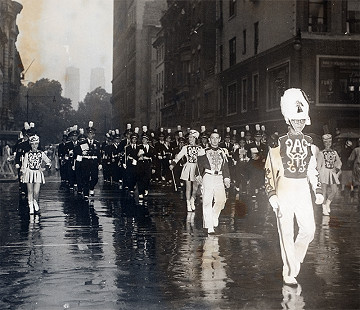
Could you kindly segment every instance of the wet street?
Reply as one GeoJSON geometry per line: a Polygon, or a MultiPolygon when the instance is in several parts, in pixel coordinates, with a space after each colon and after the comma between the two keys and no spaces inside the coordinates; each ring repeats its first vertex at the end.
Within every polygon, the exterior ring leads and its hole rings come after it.
{"type": "Polygon", "coordinates": [[[100,181],[96,188],[94,203],[91,207],[76,196],[61,189],[58,176],[47,176],[40,193],[41,216],[30,216],[26,211],[26,203],[19,198],[17,183],[0,183],[0,260],[1,264],[0,291],[0,309],[100,309],[340,309],[360,309],[360,249],[359,230],[360,214],[357,200],[346,200],[339,194],[333,204],[330,217],[323,217],[319,206],[315,206],[316,228],[315,238],[310,246],[298,278],[299,286],[294,288],[283,285],[281,272],[282,267],[275,215],[261,194],[255,201],[243,196],[238,200],[231,196],[220,217],[220,223],[215,235],[208,235],[202,228],[202,211],[199,197],[196,212],[187,213],[185,203],[180,192],[174,192],[171,188],[155,187],[143,202],[139,202],[136,192],[134,197],[100,181]]]}

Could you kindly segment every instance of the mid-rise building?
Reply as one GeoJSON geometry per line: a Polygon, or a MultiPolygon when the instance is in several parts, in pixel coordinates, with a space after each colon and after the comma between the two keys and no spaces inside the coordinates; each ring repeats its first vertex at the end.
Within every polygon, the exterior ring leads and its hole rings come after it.
{"type": "Polygon", "coordinates": [[[95,68],[91,69],[90,82],[90,92],[99,87],[105,89],[105,72],[104,68],[98,67],[99,68],[95,68]]]}
{"type": "Polygon", "coordinates": [[[166,0],[114,0],[114,8],[113,73],[112,87],[113,121],[114,126],[125,129],[126,123],[131,123],[135,126],[147,125],[153,127],[156,122],[154,118],[155,112],[155,108],[153,90],[156,84],[155,66],[156,60],[153,44],[159,30],[161,13],[166,7],[166,0]]]}
{"type": "Polygon", "coordinates": [[[16,47],[16,43],[19,32],[16,22],[17,17],[23,8],[21,4],[15,1],[5,0],[0,0],[0,130],[13,130],[18,125],[14,123],[13,107],[19,103],[19,94],[21,82],[21,74],[24,69],[19,53],[16,47]]]}
{"type": "Polygon", "coordinates": [[[336,128],[359,127],[360,57],[360,2],[355,0],[305,0],[271,1],[251,0],[247,1],[237,0],[217,0],[217,32],[216,41],[218,86],[219,114],[222,120],[222,126],[241,127],[246,124],[264,123],[275,130],[285,126],[280,112],[279,103],[283,91],[291,86],[303,89],[309,96],[311,105],[310,109],[312,124],[311,130],[320,134],[325,131],[334,132],[336,128]]]}
{"type": "Polygon", "coordinates": [[[80,72],[79,68],[78,68],[71,66],[66,68],[65,83],[65,97],[71,99],[73,108],[77,110],[78,106],[80,98],[80,72]]]}

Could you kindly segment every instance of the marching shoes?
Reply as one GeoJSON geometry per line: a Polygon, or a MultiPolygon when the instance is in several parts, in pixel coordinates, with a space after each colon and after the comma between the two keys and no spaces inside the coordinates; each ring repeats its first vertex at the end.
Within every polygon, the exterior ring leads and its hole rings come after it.
{"type": "Polygon", "coordinates": [[[28,204],[29,206],[29,212],[30,214],[34,214],[34,203],[31,201],[30,200],[28,204]]]}
{"type": "Polygon", "coordinates": [[[323,215],[325,216],[329,216],[330,212],[330,205],[331,201],[330,200],[326,200],[326,201],[323,205],[322,203],[323,215]]]}
{"type": "Polygon", "coordinates": [[[186,200],[187,204],[187,211],[190,212],[192,211],[191,203],[190,200],[186,200]]]}
{"type": "Polygon", "coordinates": [[[33,203],[35,212],[39,212],[39,206],[36,200],[34,200],[33,203]]]}
{"type": "Polygon", "coordinates": [[[192,211],[195,211],[195,198],[193,197],[190,198],[190,203],[192,211]]]}

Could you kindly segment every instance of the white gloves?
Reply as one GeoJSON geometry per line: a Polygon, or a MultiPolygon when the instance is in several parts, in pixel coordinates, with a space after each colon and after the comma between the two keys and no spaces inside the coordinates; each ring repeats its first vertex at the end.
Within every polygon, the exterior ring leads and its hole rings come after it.
{"type": "Polygon", "coordinates": [[[279,207],[279,200],[277,196],[278,195],[274,195],[269,198],[269,202],[274,211],[276,212],[276,211],[279,207]]]}
{"type": "Polygon", "coordinates": [[[321,194],[316,194],[315,196],[316,200],[315,198],[315,204],[318,204],[319,205],[323,203],[324,199],[323,195],[321,194]]]}
{"type": "Polygon", "coordinates": [[[230,179],[229,178],[225,178],[224,180],[224,184],[226,188],[229,188],[230,186],[230,179]]]}
{"type": "Polygon", "coordinates": [[[20,169],[20,165],[18,164],[17,164],[14,166],[18,169],[20,169]]]}
{"type": "Polygon", "coordinates": [[[102,167],[101,163],[98,167],[99,172],[101,169],[102,171],[102,167]]]}

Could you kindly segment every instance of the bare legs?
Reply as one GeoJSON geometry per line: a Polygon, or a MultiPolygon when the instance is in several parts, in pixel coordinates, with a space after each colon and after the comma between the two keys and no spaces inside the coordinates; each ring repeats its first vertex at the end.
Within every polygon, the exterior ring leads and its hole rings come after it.
{"type": "Polygon", "coordinates": [[[194,211],[195,209],[195,203],[196,195],[198,187],[198,183],[196,182],[190,181],[186,181],[186,193],[187,207],[187,211],[194,211]]]}
{"type": "Polygon", "coordinates": [[[29,211],[31,215],[32,213],[33,215],[34,211],[39,211],[38,201],[40,189],[40,183],[27,183],[28,197],[29,211]]]}

